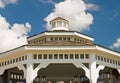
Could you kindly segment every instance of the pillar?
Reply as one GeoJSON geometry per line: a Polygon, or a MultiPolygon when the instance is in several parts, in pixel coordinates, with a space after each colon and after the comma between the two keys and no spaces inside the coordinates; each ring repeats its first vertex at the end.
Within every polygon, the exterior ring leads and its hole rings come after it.
{"type": "Polygon", "coordinates": [[[25,73],[26,83],[33,83],[33,78],[34,80],[33,76],[34,72],[33,74],[33,56],[32,55],[28,55],[27,58],[27,60],[26,69],[24,73],[25,73]]]}
{"type": "Polygon", "coordinates": [[[27,64],[26,75],[26,83],[33,83],[33,78],[34,80],[33,75],[33,65],[31,64],[27,64]]]}
{"type": "Polygon", "coordinates": [[[90,83],[97,83],[97,75],[98,77],[96,70],[96,63],[95,54],[91,54],[90,57],[90,63],[89,67],[90,73],[90,83]]]}

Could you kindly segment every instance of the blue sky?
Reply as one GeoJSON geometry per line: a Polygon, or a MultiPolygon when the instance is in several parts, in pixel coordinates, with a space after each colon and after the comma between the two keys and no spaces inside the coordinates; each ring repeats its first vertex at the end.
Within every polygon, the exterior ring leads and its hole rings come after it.
{"type": "MultiPolygon", "coordinates": [[[[120,0],[84,0],[85,3],[89,3],[94,4],[93,11],[92,9],[85,11],[88,12],[92,15],[94,19],[92,24],[89,25],[89,30],[86,30],[86,29],[79,32],[86,34],[95,38],[95,43],[96,43],[108,48],[111,46],[114,50],[120,51],[120,39],[119,41],[120,35],[120,4],[119,6],[120,0]],[[116,48],[114,45],[112,45],[116,43],[117,44],[116,48]]],[[[4,7],[2,6],[0,6],[0,15],[5,18],[8,23],[12,26],[16,23],[20,24],[24,24],[25,28],[26,27],[25,25],[26,21],[27,23],[28,21],[31,26],[31,30],[28,34],[28,31],[26,36],[28,36],[33,35],[41,32],[46,31],[46,28],[43,26],[47,23],[43,20],[52,12],[55,7],[54,8],[54,3],[58,3],[63,1],[65,0],[11,0],[11,2],[4,2],[4,7]],[[13,1],[15,2],[12,2],[13,1]]]]}

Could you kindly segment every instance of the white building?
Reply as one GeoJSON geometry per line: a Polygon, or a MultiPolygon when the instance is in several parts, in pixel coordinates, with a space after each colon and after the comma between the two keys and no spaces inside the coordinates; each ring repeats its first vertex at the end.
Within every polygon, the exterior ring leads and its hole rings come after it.
{"type": "Polygon", "coordinates": [[[28,44],[9,51],[0,54],[0,83],[120,83],[120,52],[117,52],[101,46],[94,44],[94,38],[88,36],[80,33],[79,32],[71,31],[68,29],[69,25],[69,21],[66,20],[60,17],[56,18],[50,22],[51,26],[52,27],[50,31],[48,31],[29,37],[28,38],[28,44]]]}

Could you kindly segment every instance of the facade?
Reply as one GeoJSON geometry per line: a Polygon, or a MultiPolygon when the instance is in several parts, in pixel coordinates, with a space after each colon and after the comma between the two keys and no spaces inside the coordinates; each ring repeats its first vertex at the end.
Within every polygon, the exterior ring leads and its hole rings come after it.
{"type": "Polygon", "coordinates": [[[48,31],[29,37],[28,38],[28,44],[9,51],[0,54],[0,83],[120,83],[120,52],[117,52],[101,46],[94,44],[94,38],[91,37],[80,33],[75,31],[71,31],[68,29],[69,25],[69,21],[66,20],[60,17],[58,17],[51,21],[50,20],[51,29],[48,31]]]}

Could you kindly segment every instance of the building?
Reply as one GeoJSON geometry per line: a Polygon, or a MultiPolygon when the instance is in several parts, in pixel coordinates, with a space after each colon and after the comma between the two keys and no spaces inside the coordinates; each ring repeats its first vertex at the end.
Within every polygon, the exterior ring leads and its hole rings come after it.
{"type": "Polygon", "coordinates": [[[91,37],[80,33],[75,31],[71,31],[68,29],[69,25],[69,21],[66,20],[60,17],[56,18],[50,22],[50,24],[52,28],[48,31],[29,37],[28,38],[28,44],[14,49],[0,54],[0,83],[120,83],[120,52],[117,52],[101,46],[94,44],[94,38],[91,37]]]}

